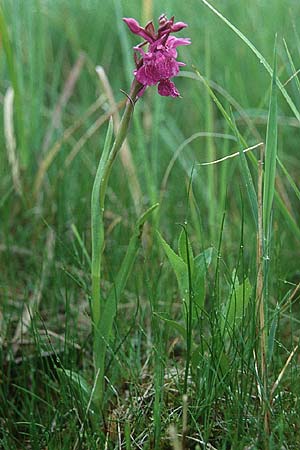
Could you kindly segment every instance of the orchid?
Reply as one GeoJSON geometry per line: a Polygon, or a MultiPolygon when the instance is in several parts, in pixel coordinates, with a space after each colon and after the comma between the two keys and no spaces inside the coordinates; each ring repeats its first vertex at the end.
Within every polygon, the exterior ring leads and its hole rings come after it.
{"type": "Polygon", "coordinates": [[[169,34],[182,30],[187,24],[179,22],[174,23],[174,15],[169,21],[165,15],[161,15],[159,19],[159,26],[156,33],[152,20],[143,28],[134,18],[124,18],[123,20],[128,26],[131,32],[145,39],[142,43],[134,47],[136,68],[134,71],[135,78],[142,86],[137,96],[142,96],[147,86],[158,85],[158,93],[163,96],[179,97],[180,95],[175,85],[170,79],[177,75],[181,66],[186,66],[183,62],[177,61],[177,47],[183,45],[189,45],[191,42],[189,38],[177,38],[169,34]],[[144,51],[143,47],[148,44],[148,51],[144,51]]]}

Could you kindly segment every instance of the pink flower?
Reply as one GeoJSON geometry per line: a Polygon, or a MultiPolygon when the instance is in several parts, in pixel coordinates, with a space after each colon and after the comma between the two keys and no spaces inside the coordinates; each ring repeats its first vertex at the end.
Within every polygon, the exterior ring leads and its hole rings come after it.
{"type": "Polygon", "coordinates": [[[181,45],[188,45],[191,43],[189,38],[177,38],[169,34],[178,31],[188,26],[182,22],[174,23],[174,16],[169,21],[166,16],[162,15],[159,19],[159,27],[157,33],[151,20],[143,29],[136,20],[132,18],[124,18],[123,20],[128,26],[131,32],[143,38],[145,41],[133,48],[140,56],[135,53],[135,58],[136,68],[134,72],[137,81],[143,86],[139,94],[140,97],[144,92],[147,86],[158,84],[158,93],[163,96],[179,97],[180,95],[174,84],[170,79],[176,76],[179,72],[179,68],[185,64],[177,61],[177,47],[181,45]],[[148,48],[146,52],[142,48],[148,44],[148,48]]]}

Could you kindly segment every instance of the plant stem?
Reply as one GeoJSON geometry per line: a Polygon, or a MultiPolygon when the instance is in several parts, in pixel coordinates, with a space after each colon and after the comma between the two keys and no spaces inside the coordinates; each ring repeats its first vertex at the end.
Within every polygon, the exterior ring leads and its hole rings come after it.
{"type": "Polygon", "coordinates": [[[115,140],[110,149],[110,143],[112,131],[112,123],[110,123],[104,148],[99,164],[93,187],[91,205],[92,241],[92,299],[91,306],[93,326],[93,345],[94,367],[96,374],[98,371],[98,377],[95,388],[95,397],[101,408],[103,393],[104,369],[102,353],[105,353],[106,345],[102,338],[100,328],[101,316],[103,309],[103,300],[101,294],[100,280],[101,276],[102,256],[105,242],[104,231],[104,210],[107,185],[114,161],[127,135],[137,95],[141,88],[141,86],[135,79],[132,84],[131,89],[115,140]]]}
{"type": "Polygon", "coordinates": [[[184,382],[184,387],[183,392],[185,396],[187,393],[188,379],[190,363],[191,358],[192,336],[192,328],[193,306],[193,291],[191,271],[190,257],[188,237],[187,231],[184,225],[183,227],[184,231],[186,240],[187,265],[188,273],[189,305],[188,305],[186,325],[187,335],[187,345],[186,343],[187,349],[186,362],[184,382]]]}

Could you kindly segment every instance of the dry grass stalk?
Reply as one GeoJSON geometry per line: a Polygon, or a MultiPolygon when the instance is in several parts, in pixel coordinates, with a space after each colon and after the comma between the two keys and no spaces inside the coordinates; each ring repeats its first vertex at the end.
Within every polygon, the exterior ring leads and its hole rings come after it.
{"type": "Polygon", "coordinates": [[[145,24],[153,18],[153,0],[143,0],[142,13],[142,23],[145,24]]]}
{"type": "Polygon", "coordinates": [[[294,289],[290,295],[286,302],[281,308],[281,313],[285,312],[285,310],[289,308],[294,298],[298,292],[300,288],[300,282],[299,282],[294,289]]]}
{"type": "MultiPolygon", "coordinates": [[[[137,214],[140,214],[141,210],[142,198],[142,194],[140,186],[138,179],[136,170],[129,145],[126,138],[121,149],[120,154],[121,161],[126,172],[130,190],[137,214]]],[[[116,103],[111,86],[104,70],[102,66],[97,66],[96,71],[98,75],[102,85],[104,92],[106,95],[111,108],[114,112],[113,116],[114,127],[115,135],[120,125],[120,118],[118,110],[116,107],[116,103]]]]}
{"type": "Polygon", "coordinates": [[[182,450],[185,450],[187,447],[186,439],[188,428],[188,396],[185,394],[182,399],[183,403],[182,423],[182,450]]]}
{"type": "Polygon", "coordinates": [[[296,345],[292,352],[290,354],[283,368],[279,374],[271,390],[270,395],[270,404],[272,404],[273,400],[274,393],[277,388],[278,387],[283,376],[287,368],[293,357],[298,349],[299,345],[296,345]]]}
{"type": "Polygon", "coordinates": [[[60,125],[61,118],[63,110],[72,95],[77,81],[80,75],[84,65],[85,59],[85,53],[80,53],[78,58],[73,66],[65,83],[61,94],[54,110],[52,116],[50,123],[46,131],[42,146],[42,155],[47,150],[50,144],[53,134],[54,130],[60,125]]]}
{"type": "Polygon", "coordinates": [[[173,450],[182,450],[181,444],[178,438],[178,435],[176,427],[174,425],[170,425],[170,426],[168,430],[171,443],[173,450]]]}
{"type": "Polygon", "coordinates": [[[264,237],[263,232],[263,213],[262,215],[263,207],[262,191],[263,185],[263,158],[264,148],[261,146],[260,161],[258,161],[258,220],[257,243],[257,282],[256,291],[257,311],[259,319],[258,335],[260,346],[260,374],[263,386],[264,393],[263,394],[263,405],[264,425],[264,429],[266,437],[270,435],[270,413],[267,402],[268,379],[267,374],[266,351],[266,336],[265,321],[264,288],[263,257],[263,241],[264,237]]]}
{"type": "MultiPolygon", "coordinates": [[[[108,112],[100,116],[91,126],[81,137],[72,149],[66,159],[63,170],[60,172],[60,176],[64,175],[66,169],[68,169],[71,164],[85,144],[95,133],[106,121],[108,121],[115,111],[115,109],[110,109],[108,112]]],[[[126,102],[126,98],[117,104],[116,109],[122,108],[126,102]]]]}
{"type": "MultiPolygon", "coordinates": [[[[229,159],[240,155],[240,152],[235,152],[235,153],[228,155],[220,159],[209,162],[200,163],[199,165],[203,166],[217,164],[224,161],[229,159]]],[[[262,142],[261,142],[245,149],[243,149],[243,153],[253,150],[259,147],[261,147],[265,144],[262,142]]]]}
{"type": "Polygon", "coordinates": [[[14,91],[12,87],[9,87],[6,92],[4,99],[4,132],[7,151],[8,160],[11,167],[12,177],[14,188],[18,195],[22,196],[22,188],[21,183],[19,162],[17,157],[16,146],[16,142],[14,130],[13,115],[13,111],[14,91]]]}
{"type": "Polygon", "coordinates": [[[40,191],[46,173],[61,149],[63,144],[70,139],[75,132],[83,125],[85,121],[105,103],[106,99],[104,96],[101,96],[92,104],[82,116],[69,127],[65,130],[62,137],[57,140],[47,153],[41,162],[40,161],[38,172],[35,180],[34,187],[34,193],[36,197],[40,191]]]}

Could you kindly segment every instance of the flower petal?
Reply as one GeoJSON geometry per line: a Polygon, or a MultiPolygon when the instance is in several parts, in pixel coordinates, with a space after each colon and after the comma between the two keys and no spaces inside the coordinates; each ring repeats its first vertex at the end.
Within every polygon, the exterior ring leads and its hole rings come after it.
{"type": "Polygon", "coordinates": [[[188,26],[186,23],[182,22],[178,22],[174,24],[173,24],[171,28],[172,33],[173,32],[177,32],[188,26]]]}
{"type": "Polygon", "coordinates": [[[175,48],[182,45],[190,45],[191,43],[191,42],[190,38],[177,38],[174,36],[169,36],[167,40],[167,46],[171,48],[175,48]]]}
{"type": "Polygon", "coordinates": [[[174,83],[168,79],[166,80],[162,80],[158,85],[158,93],[162,96],[170,96],[176,98],[176,97],[180,97],[180,94],[176,87],[174,83]]]}
{"type": "Polygon", "coordinates": [[[123,18],[123,20],[127,25],[132,33],[133,33],[142,37],[149,42],[153,42],[153,38],[146,32],[144,28],[142,28],[136,20],[132,18],[123,18]]]}

